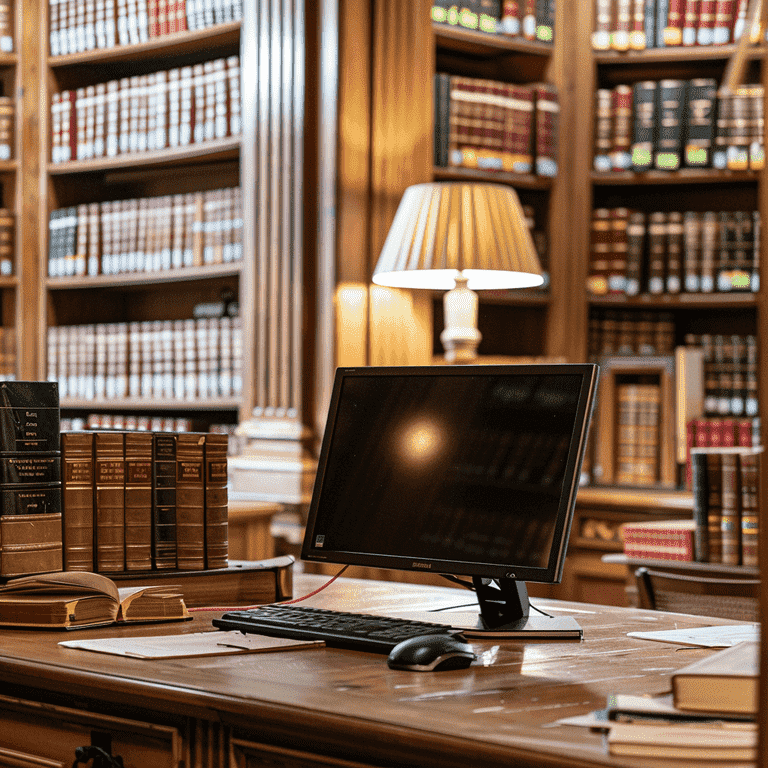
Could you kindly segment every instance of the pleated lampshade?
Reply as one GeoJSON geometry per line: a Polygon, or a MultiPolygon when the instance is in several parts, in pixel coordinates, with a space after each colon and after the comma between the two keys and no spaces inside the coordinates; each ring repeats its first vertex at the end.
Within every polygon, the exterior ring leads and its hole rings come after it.
{"type": "Polygon", "coordinates": [[[457,275],[462,274],[468,281],[467,287],[476,290],[534,287],[543,283],[542,272],[518,196],[512,188],[501,184],[449,182],[436,182],[410,186],[404,193],[376,266],[372,280],[379,285],[402,288],[453,289],[457,275]]]}

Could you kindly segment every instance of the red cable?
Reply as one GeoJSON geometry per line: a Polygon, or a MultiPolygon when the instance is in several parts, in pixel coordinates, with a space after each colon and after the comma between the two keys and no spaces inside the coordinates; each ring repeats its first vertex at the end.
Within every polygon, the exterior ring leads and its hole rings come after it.
{"type": "MultiPolygon", "coordinates": [[[[325,589],[329,586],[339,577],[345,572],[349,565],[345,565],[341,570],[328,581],[313,591],[300,597],[291,600],[274,603],[269,603],[265,605],[287,605],[303,601],[317,594],[325,589]]],[[[257,605],[230,607],[203,607],[189,608],[188,612],[220,612],[246,610],[262,607],[263,604],[255,604],[257,605]]]]}

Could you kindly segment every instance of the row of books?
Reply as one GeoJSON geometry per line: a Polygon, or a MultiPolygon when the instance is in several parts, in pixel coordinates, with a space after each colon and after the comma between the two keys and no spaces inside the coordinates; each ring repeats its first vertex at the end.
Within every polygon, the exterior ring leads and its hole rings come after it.
{"type": "Polygon", "coordinates": [[[759,211],[725,211],[645,212],[619,207],[594,209],[591,227],[591,244],[588,289],[592,295],[619,294],[627,295],[730,292],[739,291],[757,292],[759,285],[759,272],[761,237],[761,224],[759,211]]]}
{"type": "Polygon", "coordinates": [[[242,347],[240,317],[226,317],[173,321],[146,321],[89,325],[55,326],[47,328],[48,380],[58,382],[61,397],[95,400],[131,397],[137,398],[187,400],[209,397],[235,397],[242,391],[242,347]]]}
{"type": "Polygon", "coordinates": [[[434,164],[440,167],[465,167],[513,173],[535,173],[542,176],[555,176],[557,172],[557,152],[559,121],[559,97],[555,86],[547,83],[526,85],[506,83],[499,81],[438,73],[435,77],[435,105],[434,164]]]}
{"type": "Polygon", "coordinates": [[[15,234],[15,214],[11,210],[4,208],[0,208],[0,275],[5,276],[14,274],[15,234]]]}
{"type": "Polygon", "coordinates": [[[193,570],[225,568],[228,562],[227,511],[227,436],[222,434],[182,432],[123,432],[107,431],[61,433],[63,562],[64,570],[107,572],[178,569],[193,570]]]}
{"type": "MultiPolygon", "coordinates": [[[[49,220],[48,274],[52,277],[111,275],[157,271],[236,261],[242,258],[242,207],[240,187],[201,192],[86,204],[52,211],[49,220]]],[[[0,255],[2,251],[2,217],[0,217],[0,255]]]]}
{"type": "Polygon", "coordinates": [[[591,361],[603,356],[626,356],[673,355],[675,347],[675,325],[673,315],[667,312],[638,312],[607,310],[592,308],[589,317],[588,340],[588,353],[591,361]]]}
{"type": "MultiPolygon", "coordinates": [[[[595,21],[592,43],[593,50],[614,50],[621,51],[680,46],[700,46],[723,45],[739,40],[746,29],[748,0],[703,0],[699,2],[684,2],[680,0],[595,0],[595,21]]],[[[759,39],[759,26],[756,26],[752,37],[756,43],[759,39]]]]}
{"type": "Polygon", "coordinates": [[[596,90],[593,168],[598,172],[659,170],[674,171],[682,167],[739,170],[758,170],[764,167],[763,108],[763,87],[759,85],[739,85],[732,94],[717,96],[717,80],[707,78],[689,80],[669,79],[659,81],[640,81],[631,85],[623,84],[596,90]]]}
{"type": "Polygon", "coordinates": [[[242,0],[85,0],[49,0],[49,42],[51,55],[56,56],[146,42],[150,39],[188,30],[202,29],[223,23],[240,20],[242,16],[242,0]]]}
{"type": "Polygon", "coordinates": [[[554,42],[555,0],[464,0],[458,3],[451,0],[437,0],[432,4],[431,16],[433,21],[493,34],[497,33],[509,36],[549,43],[554,42]]]}
{"type": "Polygon", "coordinates": [[[660,477],[659,465],[660,451],[660,386],[656,383],[626,383],[616,384],[616,420],[617,424],[616,441],[616,463],[615,482],[620,485],[646,486],[658,484],[660,477]]]}
{"type": "Polygon", "coordinates": [[[742,417],[753,418],[759,415],[758,390],[758,362],[756,337],[752,335],[698,334],[686,334],[685,345],[689,347],[700,347],[704,350],[703,374],[704,388],[703,415],[711,417],[742,417]]]}
{"type": "Polygon", "coordinates": [[[691,452],[694,534],[694,559],[698,561],[753,566],[757,566],[757,540],[759,528],[760,506],[759,480],[760,448],[706,449],[693,448],[691,452]]]}
{"type": "Polygon", "coordinates": [[[81,88],[53,93],[51,103],[51,158],[53,163],[118,156],[123,154],[159,150],[190,145],[241,134],[240,62],[239,55],[201,63],[98,83],[81,88]]]}

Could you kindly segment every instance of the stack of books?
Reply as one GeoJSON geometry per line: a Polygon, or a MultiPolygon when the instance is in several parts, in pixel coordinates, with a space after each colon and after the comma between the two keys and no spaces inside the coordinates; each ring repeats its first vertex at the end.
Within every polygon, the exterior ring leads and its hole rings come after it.
{"type": "Polygon", "coordinates": [[[207,61],[202,63],[99,83],[74,90],[66,90],[52,94],[50,115],[51,125],[51,159],[54,164],[75,160],[90,160],[191,145],[241,134],[240,71],[239,55],[207,61]]]}
{"type": "MultiPolygon", "coordinates": [[[[746,30],[748,3],[744,0],[729,0],[725,2],[656,2],[645,0],[595,0],[595,23],[592,38],[592,49],[599,51],[611,50],[618,51],[643,50],[649,48],[708,46],[732,43],[740,39],[746,30]]],[[[750,35],[754,43],[759,42],[760,32],[758,26],[750,35]]]]}
{"type": "Polygon", "coordinates": [[[681,168],[709,168],[735,170],[758,170],[764,167],[763,112],[763,87],[754,83],[737,87],[732,94],[718,98],[716,81],[707,77],[690,80],[669,79],[658,81],[641,81],[631,85],[623,84],[597,90],[595,98],[595,130],[593,166],[597,172],[628,171],[641,172],[651,170],[677,171],[681,168]]]}
{"type": "Polygon", "coordinates": [[[666,312],[631,312],[595,309],[590,312],[589,323],[589,353],[591,361],[603,356],[664,356],[673,354],[675,347],[675,328],[673,316],[666,312]]]}
{"type": "Polygon", "coordinates": [[[151,321],[48,327],[48,380],[59,382],[60,397],[96,400],[130,397],[134,398],[190,400],[199,397],[235,397],[242,389],[242,349],[240,317],[226,316],[175,321],[151,321]]]}
{"type": "Polygon", "coordinates": [[[84,2],[72,0],[49,0],[49,39],[51,56],[57,56],[146,42],[150,39],[188,30],[202,29],[219,24],[240,20],[242,16],[242,0],[139,0],[88,0],[84,2]]]}
{"type": "MultiPolygon", "coordinates": [[[[240,187],[184,194],[87,204],[52,211],[49,220],[48,275],[54,277],[112,275],[158,271],[238,261],[242,258],[242,204],[240,187]]],[[[2,270],[3,218],[0,211],[0,271],[2,270]]]]}
{"type": "Polygon", "coordinates": [[[463,167],[512,173],[534,174],[551,177],[556,175],[559,121],[559,98],[555,86],[545,83],[522,85],[483,79],[437,73],[435,77],[435,165],[439,167],[463,167]]]}
{"type": "Polygon", "coordinates": [[[592,295],[618,294],[631,296],[691,293],[755,292],[759,289],[760,216],[758,211],[680,212],[646,212],[622,208],[600,208],[593,211],[588,289],[592,295]]]}
{"type": "Polygon", "coordinates": [[[432,4],[431,16],[433,21],[472,30],[476,30],[492,34],[497,33],[513,37],[550,43],[554,40],[555,0],[539,0],[535,2],[522,2],[507,0],[465,0],[461,3],[450,0],[438,0],[432,4]]]}

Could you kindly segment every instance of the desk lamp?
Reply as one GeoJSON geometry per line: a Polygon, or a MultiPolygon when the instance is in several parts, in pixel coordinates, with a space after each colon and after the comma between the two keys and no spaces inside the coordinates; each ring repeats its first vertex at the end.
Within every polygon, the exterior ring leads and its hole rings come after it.
{"type": "Polygon", "coordinates": [[[449,363],[465,363],[474,360],[481,335],[477,328],[478,298],[475,290],[533,287],[543,284],[542,272],[517,194],[512,188],[501,184],[448,182],[436,182],[411,186],[405,190],[377,263],[372,280],[377,285],[402,288],[447,290],[444,299],[445,328],[440,337],[449,363]]]}

